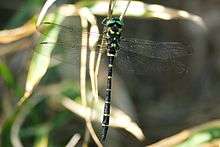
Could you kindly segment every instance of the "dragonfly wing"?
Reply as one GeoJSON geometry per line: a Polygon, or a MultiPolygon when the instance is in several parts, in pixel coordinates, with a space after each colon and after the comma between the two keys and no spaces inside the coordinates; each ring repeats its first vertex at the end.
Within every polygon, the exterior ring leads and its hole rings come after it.
{"type": "Polygon", "coordinates": [[[149,58],[144,55],[142,55],[132,52],[128,51],[120,50],[116,59],[116,65],[120,70],[124,70],[123,73],[126,72],[129,74],[129,72],[134,74],[137,75],[152,75],[158,74],[169,73],[173,72],[177,74],[182,74],[187,73],[188,69],[188,67],[184,64],[178,61],[174,60],[165,60],[158,58],[149,58]]]}
{"type": "MultiPolygon", "coordinates": [[[[64,43],[47,42],[43,42],[38,45],[42,46],[37,48],[41,48],[41,50],[34,50],[34,53],[38,55],[38,56],[42,56],[48,58],[50,58],[52,64],[66,65],[66,67],[70,67],[75,69],[75,70],[79,71],[80,63],[81,62],[82,46],[80,45],[69,46],[64,43]],[[48,53],[49,49],[50,51],[52,47],[53,48],[52,52],[48,53]]],[[[85,55],[88,63],[88,58],[91,52],[91,50],[85,48],[82,50],[86,51],[85,50],[87,51],[85,55]]],[[[97,56],[97,51],[96,54],[97,56]]],[[[72,70],[71,68],[70,70],[72,70]]]]}
{"type": "Polygon", "coordinates": [[[68,64],[73,64],[72,62],[68,60],[69,58],[76,59],[75,63],[76,62],[79,62],[80,53],[81,49],[81,46],[79,45],[70,46],[66,46],[65,43],[47,42],[42,42],[38,45],[40,45],[42,49],[40,50],[34,50],[35,53],[43,56],[47,56],[47,57],[60,62],[68,64]],[[51,50],[51,48],[53,48],[50,54],[47,53],[47,50],[51,50]]]}
{"type": "Polygon", "coordinates": [[[193,51],[191,47],[183,43],[177,42],[159,42],[147,40],[138,39],[128,38],[122,38],[120,46],[121,46],[121,50],[130,51],[130,52],[134,52],[143,56],[145,56],[149,58],[154,58],[166,60],[169,59],[181,57],[191,55],[193,51]]]}
{"type": "MultiPolygon", "coordinates": [[[[59,39],[63,41],[61,42],[69,43],[67,42],[71,43],[80,44],[82,39],[82,28],[80,27],[75,26],[73,22],[71,21],[63,21],[62,24],[57,24],[53,22],[44,21],[46,22],[42,22],[40,26],[38,28],[38,32],[42,34],[43,36],[47,36],[48,34],[47,30],[50,29],[56,29],[60,32],[59,39]],[[73,23],[70,23],[71,22],[73,23]]],[[[86,33],[83,34],[87,35],[96,36],[96,37],[101,38],[103,35],[98,32],[90,32],[86,33]]],[[[53,39],[52,37],[51,39],[53,39]]]]}

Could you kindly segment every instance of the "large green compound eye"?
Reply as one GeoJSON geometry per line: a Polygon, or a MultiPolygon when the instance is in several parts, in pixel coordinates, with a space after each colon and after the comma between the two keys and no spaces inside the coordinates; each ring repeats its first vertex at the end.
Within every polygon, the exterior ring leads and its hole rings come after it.
{"type": "Polygon", "coordinates": [[[118,25],[123,26],[124,24],[124,22],[120,20],[117,20],[116,22],[118,25]]]}
{"type": "Polygon", "coordinates": [[[106,23],[106,25],[110,27],[114,25],[116,22],[116,21],[112,19],[113,20],[108,20],[106,23]]]}
{"type": "Polygon", "coordinates": [[[113,22],[120,26],[123,26],[124,24],[122,20],[121,20],[117,17],[116,17],[111,20],[115,21],[113,22]]]}
{"type": "Polygon", "coordinates": [[[111,27],[115,25],[119,26],[117,27],[122,27],[124,25],[123,21],[122,21],[118,18],[113,18],[106,21],[106,26],[111,27]]]}

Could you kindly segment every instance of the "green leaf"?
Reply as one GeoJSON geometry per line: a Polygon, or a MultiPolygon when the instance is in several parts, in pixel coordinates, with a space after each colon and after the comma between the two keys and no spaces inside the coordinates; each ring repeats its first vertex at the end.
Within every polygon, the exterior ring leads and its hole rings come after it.
{"type": "MultiPolygon", "coordinates": [[[[8,23],[8,27],[14,27],[12,28],[17,27],[19,26],[32,17],[37,13],[38,9],[42,6],[43,2],[42,0],[28,0],[24,1],[22,6],[17,10],[16,10],[17,12],[15,14],[8,23]]],[[[12,7],[11,9],[13,9],[12,7]]]]}
{"type": "Polygon", "coordinates": [[[36,140],[34,144],[34,147],[47,147],[48,145],[49,132],[51,128],[50,125],[46,124],[45,125],[41,125],[41,127],[38,127],[38,131],[37,129],[38,134],[36,140]]]}
{"type": "Polygon", "coordinates": [[[10,70],[7,66],[6,64],[2,63],[0,63],[0,74],[2,77],[6,85],[11,88],[15,87],[16,83],[14,78],[10,70]]]}
{"type": "MultiPolygon", "coordinates": [[[[24,96],[20,99],[19,104],[23,103],[31,94],[33,90],[33,89],[39,82],[47,71],[48,68],[50,63],[51,54],[53,50],[55,45],[51,45],[51,46],[46,48],[41,44],[39,43],[36,47],[30,64],[28,74],[26,83],[24,96]]],[[[44,34],[46,35],[42,35],[39,41],[40,42],[45,42],[52,41],[52,39],[55,43],[57,41],[59,32],[59,28],[57,27],[50,27],[46,28],[42,28],[45,29],[44,34]]],[[[61,15],[57,12],[47,16],[45,21],[48,21],[53,22],[59,24],[62,22],[65,17],[66,16],[61,15]]]]}
{"type": "Polygon", "coordinates": [[[14,113],[4,121],[2,128],[1,136],[1,145],[4,147],[10,147],[14,145],[15,145],[15,141],[13,145],[12,140],[19,140],[20,142],[20,138],[19,134],[20,128],[23,123],[23,122],[29,113],[34,107],[35,106],[46,97],[38,97],[36,98],[35,98],[19,107],[16,107],[14,113]]]}
{"type": "Polygon", "coordinates": [[[21,96],[22,91],[18,84],[17,83],[11,71],[6,64],[2,63],[0,63],[0,75],[3,79],[7,87],[12,90],[15,94],[17,96],[21,96]]]}
{"type": "Polygon", "coordinates": [[[12,145],[10,139],[10,134],[11,128],[16,116],[17,112],[17,110],[15,110],[13,115],[4,122],[2,127],[1,134],[1,145],[4,147],[11,147],[12,145]]]}
{"type": "Polygon", "coordinates": [[[182,143],[176,146],[179,147],[197,147],[201,146],[201,144],[209,142],[215,139],[220,138],[220,127],[212,127],[214,128],[210,128],[197,132],[190,136],[187,140],[182,143]]]}

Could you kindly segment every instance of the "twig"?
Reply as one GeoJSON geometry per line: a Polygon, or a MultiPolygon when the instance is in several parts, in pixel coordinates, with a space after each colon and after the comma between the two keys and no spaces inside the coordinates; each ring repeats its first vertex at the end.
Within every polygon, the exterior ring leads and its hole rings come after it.
{"type": "Polygon", "coordinates": [[[183,131],[179,133],[174,136],[169,137],[158,142],[150,145],[146,147],[171,147],[181,142],[187,138],[190,134],[190,132],[186,130],[187,131],[183,131]]]}
{"type": "Polygon", "coordinates": [[[6,30],[0,31],[0,43],[5,44],[13,42],[19,40],[28,36],[29,36],[35,32],[36,32],[36,29],[34,23],[33,25],[33,21],[32,19],[26,23],[22,26],[14,29],[8,30],[6,30]]]}
{"type": "Polygon", "coordinates": [[[81,137],[80,134],[74,134],[74,135],[70,140],[66,146],[67,147],[75,147],[79,141],[81,137]]]}
{"type": "MultiPolygon", "coordinates": [[[[81,20],[82,32],[82,40],[81,51],[81,55],[80,72],[80,88],[82,104],[85,106],[87,106],[86,91],[86,71],[87,51],[88,37],[87,33],[88,23],[86,19],[81,15],[80,16],[81,20]]],[[[89,136],[87,122],[89,120],[85,119],[86,123],[86,128],[84,137],[83,146],[87,146],[89,138],[89,136]]]]}
{"type": "MultiPolygon", "coordinates": [[[[82,8],[80,11],[81,22],[83,30],[82,31],[82,41],[81,58],[80,76],[81,90],[80,88],[81,92],[82,102],[85,106],[87,105],[86,92],[86,64],[87,50],[87,46],[88,42],[87,41],[88,37],[87,34],[88,24],[87,20],[89,11],[85,8],[82,8]]],[[[100,147],[102,147],[102,145],[97,136],[92,126],[91,120],[89,116],[87,119],[86,117],[86,124],[87,128],[89,131],[92,137],[96,144],[100,147]]],[[[95,59],[94,55],[95,54],[91,52],[90,54],[90,62],[93,62],[91,61],[93,58],[93,60],[95,59]]],[[[90,75],[91,79],[92,79],[91,74],[95,71],[91,71],[93,65],[90,64],[90,75]]],[[[94,90],[94,83],[92,82],[93,88],[94,90]]],[[[86,135],[84,139],[89,138],[86,135]]],[[[90,43],[90,45],[95,42],[90,43]]],[[[88,142],[86,139],[85,142],[88,142]]],[[[90,20],[89,18],[88,20],[90,20]]],[[[91,113],[92,115],[92,112],[91,113]]]]}
{"type": "Polygon", "coordinates": [[[192,134],[209,128],[220,127],[220,120],[214,120],[216,121],[212,121],[195,127],[184,130],[181,132],[177,134],[170,137],[164,139],[160,141],[150,145],[147,147],[171,147],[176,145],[182,142],[192,135],[192,134]]]}
{"type": "Polygon", "coordinates": [[[43,98],[44,97],[39,97],[34,99],[30,101],[29,101],[24,105],[21,106],[23,107],[16,107],[20,110],[17,111],[19,111],[16,117],[14,122],[13,123],[11,130],[10,135],[11,142],[14,147],[23,147],[23,143],[22,145],[20,138],[19,137],[19,132],[22,125],[26,117],[33,107],[37,105],[43,98]]]}
{"type": "Polygon", "coordinates": [[[40,13],[36,22],[36,27],[39,27],[44,18],[45,17],[48,10],[53,4],[54,2],[55,4],[56,0],[47,0],[43,6],[40,13]]]}

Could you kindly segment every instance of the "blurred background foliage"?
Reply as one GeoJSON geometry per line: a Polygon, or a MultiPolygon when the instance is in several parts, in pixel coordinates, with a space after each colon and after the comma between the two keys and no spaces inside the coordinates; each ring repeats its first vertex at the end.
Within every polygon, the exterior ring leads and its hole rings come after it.
{"type": "MultiPolygon", "coordinates": [[[[137,128],[137,132],[129,130],[129,128],[123,127],[118,124],[114,126],[124,129],[110,129],[105,146],[144,146],[149,145],[152,147],[160,146],[195,147],[199,146],[210,147],[220,146],[220,123],[218,120],[220,117],[219,97],[220,75],[219,59],[220,55],[219,49],[220,45],[219,39],[220,15],[219,10],[220,2],[212,0],[208,1],[195,0],[193,1],[159,1],[145,0],[144,3],[149,4],[156,4],[160,5],[174,16],[176,11],[171,11],[170,8],[177,10],[183,10],[201,18],[198,23],[192,19],[187,19],[177,18],[167,20],[163,19],[164,13],[160,12],[158,18],[151,17],[153,14],[150,9],[145,18],[131,17],[125,18],[125,27],[124,36],[162,41],[176,41],[187,42],[193,47],[194,51],[193,55],[187,59],[187,63],[190,68],[190,72],[185,76],[181,78],[173,76],[167,77],[162,75],[159,77],[149,75],[145,77],[132,77],[121,72],[114,73],[113,101],[113,105],[117,115],[112,118],[118,120],[117,108],[122,111],[121,115],[125,116],[129,127],[133,123],[137,128]],[[144,133],[144,137],[138,137],[139,128],[144,133]],[[203,23],[201,26],[201,19],[203,23]]],[[[49,146],[54,147],[67,145],[71,138],[75,139],[75,134],[80,134],[79,143],[77,140],[77,146],[85,145],[84,138],[85,130],[84,116],[71,109],[65,102],[70,102],[78,110],[85,109],[81,104],[79,81],[79,69],[71,66],[57,63],[50,65],[45,75],[38,86],[35,87],[34,92],[31,96],[21,107],[17,107],[17,103],[24,93],[25,85],[30,63],[33,55],[33,49],[39,47],[38,43],[44,39],[39,37],[31,26],[35,23],[37,16],[45,1],[41,0],[2,0],[0,7],[0,52],[0,136],[1,146],[6,147],[15,146],[33,146],[40,147],[49,146]],[[13,39],[13,34],[7,34],[4,30],[17,28],[23,26],[27,34],[14,41],[3,41],[13,39]]],[[[67,18],[74,21],[73,26],[79,29],[81,25],[78,16],[73,18],[67,18]]],[[[100,95],[104,97],[105,80],[99,81],[100,95]]],[[[100,136],[100,122],[93,123],[97,136],[100,136]]],[[[57,1],[56,6],[58,7],[65,3],[74,4],[79,1],[57,1]]],[[[104,15],[96,15],[99,28],[101,28],[101,22],[104,15]]],[[[82,6],[94,6],[90,1],[80,1],[82,6]]],[[[94,106],[101,118],[101,104],[94,106]]],[[[105,78],[105,70],[101,68],[100,75],[100,79],[105,78]]],[[[96,146],[94,141],[90,137],[88,146],[96,146]]],[[[52,32],[59,33],[51,27],[47,33],[48,34],[52,32]]],[[[62,19],[57,19],[58,22],[64,20],[62,19]]]]}

